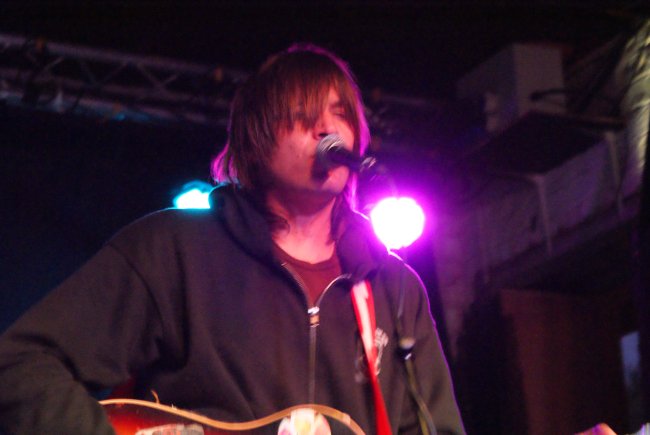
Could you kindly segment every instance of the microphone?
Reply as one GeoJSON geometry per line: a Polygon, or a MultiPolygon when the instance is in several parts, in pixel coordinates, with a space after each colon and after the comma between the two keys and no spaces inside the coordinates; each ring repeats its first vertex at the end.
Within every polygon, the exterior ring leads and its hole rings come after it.
{"type": "Polygon", "coordinates": [[[376,159],[372,157],[360,157],[355,155],[345,147],[345,143],[339,134],[329,134],[321,139],[317,145],[316,152],[317,158],[321,165],[326,168],[333,168],[339,166],[345,166],[355,172],[363,172],[373,167],[376,163],[376,159]]]}

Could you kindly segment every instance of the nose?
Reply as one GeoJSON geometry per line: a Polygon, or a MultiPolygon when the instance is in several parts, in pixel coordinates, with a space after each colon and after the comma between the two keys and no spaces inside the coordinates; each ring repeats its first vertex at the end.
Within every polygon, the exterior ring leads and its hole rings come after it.
{"type": "Polygon", "coordinates": [[[337,133],[336,123],[335,120],[335,116],[326,110],[321,114],[316,123],[315,132],[318,138],[322,138],[328,135],[333,133],[337,133]]]}

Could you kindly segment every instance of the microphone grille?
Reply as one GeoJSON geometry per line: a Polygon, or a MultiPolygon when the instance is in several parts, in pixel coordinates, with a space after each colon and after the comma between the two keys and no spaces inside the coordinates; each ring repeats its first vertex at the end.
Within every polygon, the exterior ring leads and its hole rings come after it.
{"type": "Polygon", "coordinates": [[[333,147],[338,146],[344,147],[345,143],[343,139],[340,135],[336,134],[329,134],[320,140],[317,146],[317,150],[320,152],[325,152],[333,147]]]}

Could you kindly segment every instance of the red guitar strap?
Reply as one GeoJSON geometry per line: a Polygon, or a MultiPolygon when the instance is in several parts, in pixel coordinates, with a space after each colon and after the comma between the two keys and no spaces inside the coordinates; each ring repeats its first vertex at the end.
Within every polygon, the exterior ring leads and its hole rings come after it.
{"type": "Polygon", "coordinates": [[[362,281],[353,286],[351,293],[353,305],[361,337],[365,352],[369,375],[372,385],[373,394],[376,416],[377,435],[391,435],[391,430],[386,408],[381,391],[378,379],[377,366],[377,349],[375,339],[376,323],[375,316],[374,301],[369,281],[362,281]]]}

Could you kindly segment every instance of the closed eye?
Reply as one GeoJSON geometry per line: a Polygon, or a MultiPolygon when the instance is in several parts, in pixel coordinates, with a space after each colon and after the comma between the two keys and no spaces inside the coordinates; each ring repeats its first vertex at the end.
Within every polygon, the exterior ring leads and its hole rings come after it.
{"type": "Polygon", "coordinates": [[[346,111],[342,104],[336,104],[332,106],[330,110],[332,114],[338,117],[343,117],[343,119],[346,115],[346,111]]]}

